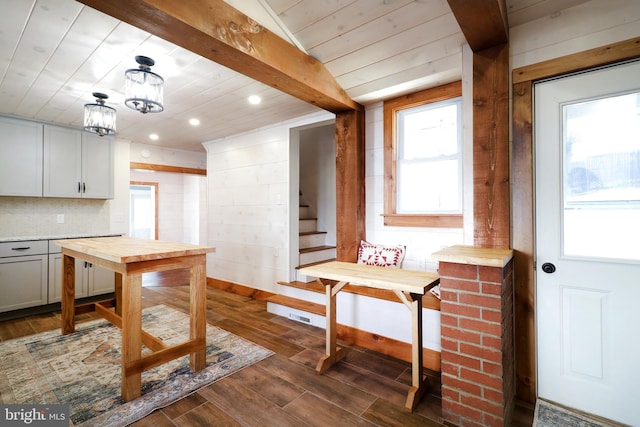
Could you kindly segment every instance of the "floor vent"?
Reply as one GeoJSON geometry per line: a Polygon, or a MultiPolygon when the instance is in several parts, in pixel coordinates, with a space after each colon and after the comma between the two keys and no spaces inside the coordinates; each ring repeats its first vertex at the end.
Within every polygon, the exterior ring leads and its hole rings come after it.
{"type": "Polygon", "coordinates": [[[300,316],[292,313],[290,313],[289,316],[290,319],[302,322],[309,324],[311,323],[311,319],[307,317],[300,316]]]}

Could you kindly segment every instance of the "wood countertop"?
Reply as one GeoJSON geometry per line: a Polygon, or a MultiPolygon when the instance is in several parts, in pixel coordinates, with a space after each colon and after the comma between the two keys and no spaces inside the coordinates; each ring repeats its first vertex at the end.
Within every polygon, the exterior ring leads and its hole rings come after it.
{"type": "Polygon", "coordinates": [[[125,237],[113,237],[87,238],[57,240],[53,243],[67,249],[117,263],[124,264],[128,263],[203,254],[215,252],[215,248],[190,244],[125,237]]]}
{"type": "Polygon", "coordinates": [[[353,285],[357,285],[380,289],[395,290],[419,294],[424,294],[432,287],[439,283],[439,275],[435,273],[384,267],[379,267],[347,262],[333,261],[325,263],[311,266],[300,269],[301,273],[306,275],[330,280],[345,281],[353,285]]]}
{"type": "Polygon", "coordinates": [[[493,267],[502,267],[506,266],[513,256],[513,250],[509,249],[480,248],[469,246],[457,245],[442,249],[432,254],[432,259],[443,262],[484,266],[493,267]]]}

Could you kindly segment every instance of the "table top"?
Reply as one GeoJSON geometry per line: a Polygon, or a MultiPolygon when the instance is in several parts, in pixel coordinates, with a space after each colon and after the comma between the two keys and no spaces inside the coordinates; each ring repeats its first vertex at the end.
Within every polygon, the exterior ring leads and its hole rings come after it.
{"type": "Polygon", "coordinates": [[[396,290],[418,294],[424,294],[432,287],[439,283],[439,275],[435,273],[384,267],[379,267],[340,261],[332,261],[302,268],[300,272],[305,275],[332,280],[345,281],[352,285],[371,287],[379,289],[396,290]]]}
{"type": "Polygon", "coordinates": [[[215,252],[215,248],[190,244],[162,241],[119,236],[115,237],[88,238],[56,240],[54,243],[62,247],[64,253],[66,249],[121,264],[136,262],[205,254],[211,252],[215,252]]]}

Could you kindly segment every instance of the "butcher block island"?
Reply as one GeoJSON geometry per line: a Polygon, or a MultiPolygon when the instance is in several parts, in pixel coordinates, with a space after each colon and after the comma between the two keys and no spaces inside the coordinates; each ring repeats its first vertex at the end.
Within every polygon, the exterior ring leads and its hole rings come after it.
{"type": "Polygon", "coordinates": [[[80,259],[114,271],[116,276],[115,301],[91,304],[91,308],[122,330],[122,397],[126,402],[141,396],[141,372],[182,356],[189,354],[191,370],[196,371],[203,369],[206,363],[206,254],[215,251],[214,247],[125,237],[102,237],[98,238],[68,239],[55,241],[62,249],[63,254],[62,333],[66,335],[75,331],[75,258],[80,259]],[[190,339],[182,344],[170,347],[157,338],[142,330],[142,274],[177,269],[190,269],[190,339]],[[142,356],[142,344],[153,350],[151,354],[142,356]]]}

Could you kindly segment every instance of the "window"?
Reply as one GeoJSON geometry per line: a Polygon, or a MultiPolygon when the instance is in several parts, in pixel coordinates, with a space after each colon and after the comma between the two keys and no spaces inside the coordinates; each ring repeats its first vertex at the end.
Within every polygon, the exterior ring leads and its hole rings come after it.
{"type": "Polygon", "coordinates": [[[158,238],[158,183],[132,181],[130,184],[130,236],[134,237],[153,240],[158,238]]]}
{"type": "Polygon", "coordinates": [[[461,81],[389,100],[384,102],[384,156],[385,178],[384,225],[462,228],[463,224],[462,209],[462,125],[461,81]]]}

